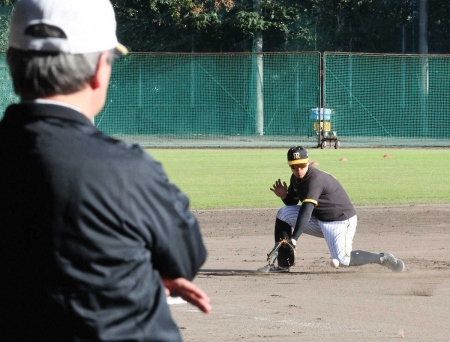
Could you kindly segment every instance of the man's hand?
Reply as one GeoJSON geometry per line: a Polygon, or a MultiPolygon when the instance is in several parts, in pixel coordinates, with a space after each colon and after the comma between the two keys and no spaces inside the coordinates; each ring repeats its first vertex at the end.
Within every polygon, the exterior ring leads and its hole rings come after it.
{"type": "Polygon", "coordinates": [[[166,288],[166,295],[174,297],[180,297],[195,306],[199,308],[202,312],[207,313],[211,312],[210,300],[208,296],[199,288],[187,279],[181,277],[176,279],[162,278],[162,280],[166,288]]]}
{"type": "Polygon", "coordinates": [[[280,179],[278,179],[270,190],[275,193],[275,195],[281,198],[281,199],[285,199],[287,195],[287,192],[288,188],[285,182],[282,183],[280,179]]]}

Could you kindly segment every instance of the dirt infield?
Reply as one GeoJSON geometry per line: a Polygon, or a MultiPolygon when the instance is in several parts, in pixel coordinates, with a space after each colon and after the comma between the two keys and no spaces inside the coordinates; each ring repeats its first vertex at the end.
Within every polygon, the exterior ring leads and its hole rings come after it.
{"type": "Polygon", "coordinates": [[[287,274],[258,274],[253,271],[265,264],[265,256],[272,246],[275,209],[196,211],[209,253],[208,259],[194,282],[211,296],[213,311],[207,316],[188,304],[171,304],[172,313],[180,328],[185,341],[200,342],[235,341],[385,341],[400,339],[415,341],[450,341],[450,205],[432,206],[358,207],[358,228],[354,240],[353,248],[377,252],[390,251],[405,262],[407,269],[404,273],[396,274],[378,265],[367,265],[359,267],[335,269],[329,266],[329,254],[325,240],[304,235],[299,239],[297,265],[287,274]]]}

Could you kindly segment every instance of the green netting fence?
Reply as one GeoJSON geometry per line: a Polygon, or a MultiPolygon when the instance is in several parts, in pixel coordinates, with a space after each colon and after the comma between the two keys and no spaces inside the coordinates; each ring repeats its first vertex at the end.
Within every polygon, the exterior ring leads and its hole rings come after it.
{"type": "MultiPolygon", "coordinates": [[[[290,146],[298,143],[309,146],[320,146],[319,127],[335,132],[342,146],[450,146],[449,79],[450,55],[396,55],[333,53],[305,52],[301,53],[245,54],[182,54],[166,53],[130,54],[114,64],[107,100],[104,108],[95,120],[96,126],[106,133],[128,141],[151,147],[218,147],[290,146]],[[323,107],[332,114],[327,116],[315,115],[323,107]]],[[[8,104],[16,101],[4,61],[4,55],[0,54],[0,107],[1,113],[8,104]]]]}
{"type": "Polygon", "coordinates": [[[106,106],[96,119],[96,125],[105,132],[149,146],[232,146],[288,144],[308,135],[310,126],[306,114],[319,103],[319,83],[320,53],[315,53],[296,54],[133,54],[122,59],[115,65],[106,106]]]}
{"type": "Polygon", "coordinates": [[[341,138],[343,144],[354,145],[443,146],[450,146],[450,55],[430,55],[426,56],[410,55],[389,55],[324,53],[325,78],[323,84],[324,106],[334,110],[331,119],[332,126],[341,138]]]}
{"type": "Polygon", "coordinates": [[[11,79],[8,68],[6,62],[6,56],[4,53],[0,53],[0,118],[3,117],[3,114],[7,106],[12,103],[16,103],[20,100],[15,94],[13,88],[11,79]]]}

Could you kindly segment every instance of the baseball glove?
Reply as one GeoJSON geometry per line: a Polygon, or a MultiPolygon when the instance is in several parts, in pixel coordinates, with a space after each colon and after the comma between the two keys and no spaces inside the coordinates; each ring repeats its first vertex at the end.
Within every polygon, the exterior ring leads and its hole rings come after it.
{"type": "Polygon", "coordinates": [[[278,262],[278,266],[282,268],[288,268],[295,265],[295,258],[296,250],[294,246],[286,239],[282,239],[274,248],[268,255],[267,260],[269,264],[273,264],[276,259],[278,262]]]}

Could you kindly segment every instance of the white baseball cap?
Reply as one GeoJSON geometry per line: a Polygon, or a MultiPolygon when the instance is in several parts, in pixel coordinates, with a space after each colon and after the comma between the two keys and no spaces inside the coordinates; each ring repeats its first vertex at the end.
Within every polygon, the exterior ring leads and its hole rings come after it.
{"type": "Polygon", "coordinates": [[[76,54],[99,52],[115,49],[118,53],[123,55],[128,53],[127,49],[117,41],[116,32],[116,22],[114,10],[109,0],[19,0],[15,6],[11,20],[9,42],[9,46],[22,50],[57,52],[76,54]],[[28,35],[26,31],[30,26],[44,24],[56,27],[64,32],[66,38],[40,37],[28,35]]]}

